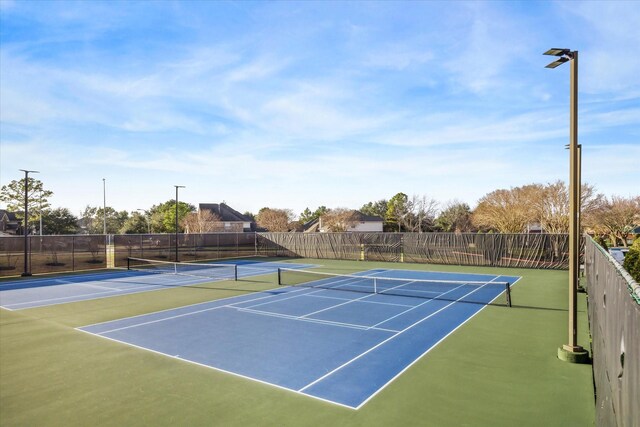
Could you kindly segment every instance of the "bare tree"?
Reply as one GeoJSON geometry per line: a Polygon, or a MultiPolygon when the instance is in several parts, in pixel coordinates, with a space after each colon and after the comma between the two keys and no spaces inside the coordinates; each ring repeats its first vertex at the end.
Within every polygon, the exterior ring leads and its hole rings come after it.
{"type": "MultiPolygon", "coordinates": [[[[536,217],[543,230],[550,233],[568,233],[569,229],[569,192],[564,182],[560,180],[539,188],[539,193],[532,196],[532,206],[535,210],[536,217]]],[[[583,222],[589,222],[590,215],[601,206],[604,196],[596,193],[594,186],[584,183],[581,189],[581,214],[583,217],[583,222]]]]}
{"type": "Polygon", "coordinates": [[[569,229],[569,192],[564,182],[560,180],[546,186],[537,186],[535,194],[532,194],[531,200],[531,208],[534,210],[535,218],[545,232],[552,233],[567,233],[569,229]]]}
{"type": "Polygon", "coordinates": [[[406,202],[406,211],[401,215],[398,218],[401,228],[411,232],[423,232],[433,228],[438,207],[438,202],[423,195],[422,196],[414,195],[406,202]]]}
{"type": "Polygon", "coordinates": [[[256,218],[256,221],[259,226],[273,232],[286,232],[291,229],[294,216],[293,212],[289,209],[274,209],[265,207],[260,210],[256,218]]]}
{"type": "Polygon", "coordinates": [[[508,190],[504,189],[496,190],[482,197],[472,216],[472,221],[477,228],[488,230],[494,230],[503,233],[518,233],[522,232],[526,229],[527,225],[534,221],[536,216],[534,211],[531,207],[531,196],[540,190],[535,186],[531,186],[519,187],[508,190]]]}
{"type": "Polygon", "coordinates": [[[640,196],[626,198],[617,196],[613,196],[592,213],[590,220],[592,227],[596,233],[608,236],[614,246],[620,244],[627,247],[627,237],[634,226],[640,222],[640,196]]]}
{"type": "Polygon", "coordinates": [[[220,217],[209,210],[202,210],[197,212],[192,212],[186,215],[182,222],[182,226],[184,227],[185,233],[204,233],[220,231],[224,231],[224,226],[220,217]]]}
{"type": "Polygon", "coordinates": [[[356,211],[345,208],[335,208],[330,210],[321,216],[321,220],[322,228],[326,229],[332,232],[346,232],[358,222],[358,215],[356,211]]]}

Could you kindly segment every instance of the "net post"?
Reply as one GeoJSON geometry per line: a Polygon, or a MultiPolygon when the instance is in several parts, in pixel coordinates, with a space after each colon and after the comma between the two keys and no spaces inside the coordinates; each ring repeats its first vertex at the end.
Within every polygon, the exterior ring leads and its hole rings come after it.
{"type": "Polygon", "coordinates": [[[506,299],[507,305],[508,307],[512,307],[511,295],[510,288],[510,283],[508,282],[506,282],[506,299]]]}
{"type": "Polygon", "coordinates": [[[131,258],[129,257],[127,257],[127,270],[131,270],[130,265],[131,258]]]}
{"type": "Polygon", "coordinates": [[[237,281],[238,279],[238,265],[236,264],[234,264],[234,280],[237,281]]]}
{"type": "Polygon", "coordinates": [[[278,280],[278,285],[282,285],[281,276],[281,269],[279,266],[277,270],[278,280]]]}
{"type": "Polygon", "coordinates": [[[377,291],[377,280],[374,276],[373,281],[374,292],[375,294],[379,293],[377,291]]]}

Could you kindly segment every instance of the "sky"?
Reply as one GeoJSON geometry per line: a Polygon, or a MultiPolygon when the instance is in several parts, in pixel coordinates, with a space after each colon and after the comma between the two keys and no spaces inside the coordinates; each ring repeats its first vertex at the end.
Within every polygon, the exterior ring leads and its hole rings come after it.
{"type": "Polygon", "coordinates": [[[543,68],[554,58],[541,54],[552,47],[579,50],[579,142],[583,148],[582,179],[606,195],[635,196],[640,194],[640,12],[637,2],[500,2],[235,2],[106,2],[22,1],[0,0],[0,185],[25,176],[18,169],[38,170],[36,177],[52,192],[51,206],[69,208],[76,216],[87,206],[102,206],[104,178],[107,205],[119,210],[144,209],[175,198],[175,185],[183,185],[178,199],[192,204],[225,202],[236,210],[256,213],[263,207],[292,209],[295,214],[318,206],[355,208],[402,192],[437,200],[443,206],[455,199],[474,207],[482,196],[494,190],[569,179],[569,63],[555,69],[543,68]]]}

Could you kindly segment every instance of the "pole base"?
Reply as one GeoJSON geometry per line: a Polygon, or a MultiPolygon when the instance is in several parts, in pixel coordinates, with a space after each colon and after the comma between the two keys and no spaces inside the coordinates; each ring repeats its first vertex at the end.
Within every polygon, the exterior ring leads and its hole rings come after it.
{"type": "Polygon", "coordinates": [[[560,360],[571,363],[576,363],[583,364],[590,363],[590,359],[588,351],[584,350],[581,346],[575,346],[563,345],[562,347],[558,348],[557,355],[560,360]]]}
{"type": "Polygon", "coordinates": [[[28,272],[23,272],[22,274],[21,272],[21,277],[27,277],[32,276],[32,273],[28,272]]]}

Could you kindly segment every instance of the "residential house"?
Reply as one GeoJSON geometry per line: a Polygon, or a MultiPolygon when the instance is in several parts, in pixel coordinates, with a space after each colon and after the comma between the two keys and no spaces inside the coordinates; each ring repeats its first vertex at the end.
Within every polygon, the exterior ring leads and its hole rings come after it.
{"type": "Polygon", "coordinates": [[[201,203],[199,206],[199,211],[208,211],[217,216],[222,224],[221,231],[230,232],[246,232],[255,231],[256,226],[254,221],[250,218],[240,213],[224,203],[214,204],[216,203],[201,203]]]}
{"type": "Polygon", "coordinates": [[[22,234],[22,221],[17,218],[15,212],[9,212],[0,208],[0,234],[11,235],[22,234]]]}
{"type": "MultiPolygon", "coordinates": [[[[350,218],[345,225],[347,232],[383,232],[383,221],[382,217],[366,215],[354,209],[350,218]]],[[[319,218],[308,222],[303,225],[304,232],[328,232],[330,230],[326,223],[326,219],[323,225],[323,216],[319,218]]]]}

